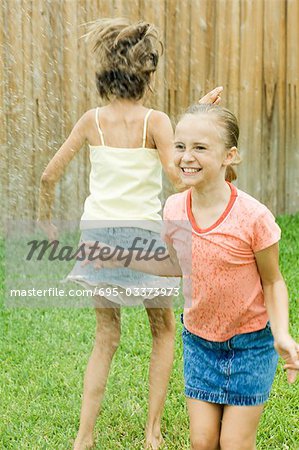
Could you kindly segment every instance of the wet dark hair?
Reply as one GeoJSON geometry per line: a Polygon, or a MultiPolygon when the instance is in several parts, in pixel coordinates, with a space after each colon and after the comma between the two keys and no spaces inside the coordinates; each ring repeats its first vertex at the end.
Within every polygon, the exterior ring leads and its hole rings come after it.
{"type": "Polygon", "coordinates": [[[157,28],[153,25],[142,21],[131,24],[128,19],[117,18],[113,19],[100,19],[90,24],[88,33],[85,35],[86,39],[92,46],[92,50],[96,56],[96,84],[98,92],[101,97],[109,100],[113,96],[118,98],[137,99],[142,98],[145,93],[147,87],[150,87],[151,75],[156,71],[159,59],[159,51],[162,55],[163,47],[159,37],[157,28]]]}
{"type": "MultiPolygon", "coordinates": [[[[188,108],[184,115],[187,114],[216,114],[218,123],[222,126],[225,131],[224,140],[225,147],[228,149],[238,146],[239,131],[239,127],[237,119],[233,113],[227,109],[217,105],[209,104],[202,104],[198,103],[193,105],[188,108]]],[[[233,166],[240,164],[242,160],[238,151],[233,162],[227,166],[225,176],[226,181],[232,181],[237,179],[237,175],[236,171],[233,166]]]]}

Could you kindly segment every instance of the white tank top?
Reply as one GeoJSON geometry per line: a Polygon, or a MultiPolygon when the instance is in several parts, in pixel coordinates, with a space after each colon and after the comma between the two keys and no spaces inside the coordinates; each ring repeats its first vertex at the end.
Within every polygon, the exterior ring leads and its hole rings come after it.
{"type": "Polygon", "coordinates": [[[152,109],[148,111],[144,119],[142,148],[126,148],[110,147],[105,145],[103,133],[99,125],[98,113],[100,108],[96,108],[95,115],[96,124],[102,144],[95,146],[89,145],[91,168],[89,184],[90,194],[85,201],[83,214],[81,218],[81,229],[111,226],[135,226],[159,231],[161,224],[161,203],[159,197],[162,187],[162,168],[157,149],[145,148],[147,128],[147,121],[152,109]]]}

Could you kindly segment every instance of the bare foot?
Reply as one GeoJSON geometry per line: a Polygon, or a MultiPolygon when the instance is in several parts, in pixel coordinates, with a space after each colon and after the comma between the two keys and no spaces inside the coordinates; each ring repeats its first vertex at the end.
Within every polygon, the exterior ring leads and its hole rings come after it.
{"type": "Polygon", "coordinates": [[[83,450],[92,449],[94,445],[94,441],[92,437],[88,438],[79,438],[77,437],[74,443],[74,445],[73,450],[83,450]]]}
{"type": "Polygon", "coordinates": [[[158,432],[160,433],[153,433],[149,435],[147,435],[146,440],[145,447],[143,448],[150,450],[158,450],[163,445],[164,441],[164,440],[160,431],[158,432]]]}

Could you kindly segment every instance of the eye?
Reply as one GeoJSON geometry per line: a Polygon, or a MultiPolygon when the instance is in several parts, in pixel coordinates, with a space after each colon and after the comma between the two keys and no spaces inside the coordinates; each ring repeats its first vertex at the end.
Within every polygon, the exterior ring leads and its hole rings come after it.
{"type": "Polygon", "coordinates": [[[184,151],[185,147],[182,143],[175,143],[175,149],[179,151],[184,151]]]}
{"type": "Polygon", "coordinates": [[[204,146],[198,145],[194,147],[196,148],[195,149],[199,151],[205,150],[207,148],[204,146]]]}

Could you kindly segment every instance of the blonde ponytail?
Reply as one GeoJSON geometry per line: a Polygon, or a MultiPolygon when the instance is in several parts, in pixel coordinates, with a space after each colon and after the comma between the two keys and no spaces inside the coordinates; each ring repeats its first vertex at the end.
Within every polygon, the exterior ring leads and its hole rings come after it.
{"type": "Polygon", "coordinates": [[[232,165],[230,165],[226,167],[225,178],[225,180],[231,182],[237,179],[237,174],[232,165]]]}
{"type": "Polygon", "coordinates": [[[230,182],[236,180],[237,178],[237,172],[235,168],[233,166],[239,165],[242,161],[242,159],[238,151],[237,152],[234,159],[232,163],[226,167],[225,178],[225,180],[230,182]]]}

